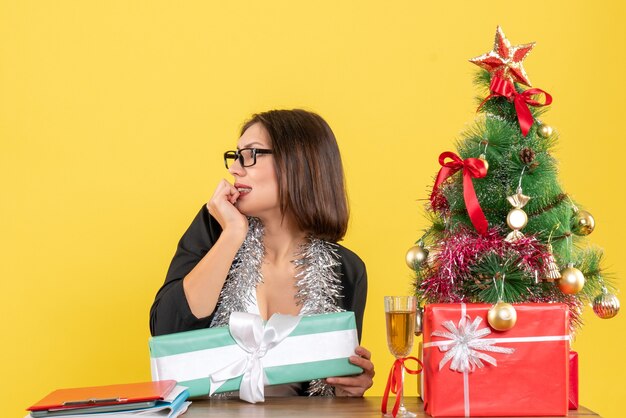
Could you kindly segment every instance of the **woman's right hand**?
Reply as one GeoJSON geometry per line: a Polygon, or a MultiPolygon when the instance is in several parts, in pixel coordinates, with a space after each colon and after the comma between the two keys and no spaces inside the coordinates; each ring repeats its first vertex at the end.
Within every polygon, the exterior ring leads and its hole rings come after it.
{"type": "Polygon", "coordinates": [[[223,178],[217,186],[211,198],[206,205],[209,212],[218,222],[225,233],[230,233],[244,241],[248,228],[248,222],[247,217],[240,212],[235,205],[239,195],[238,190],[231,184],[223,178]]]}

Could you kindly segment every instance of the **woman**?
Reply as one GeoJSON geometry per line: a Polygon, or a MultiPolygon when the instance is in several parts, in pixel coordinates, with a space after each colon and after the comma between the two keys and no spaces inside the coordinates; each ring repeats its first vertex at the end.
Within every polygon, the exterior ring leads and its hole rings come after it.
{"type": "MultiPolygon", "coordinates": [[[[201,328],[227,325],[231,312],[240,311],[256,313],[266,320],[274,313],[291,314],[315,314],[347,310],[354,311],[360,340],[367,290],[367,279],[365,266],[358,256],[336,242],[342,239],[347,229],[348,209],[341,159],[335,137],[327,123],[318,115],[302,110],[274,110],[255,115],[243,127],[236,151],[229,151],[224,154],[227,169],[234,178],[233,185],[223,179],[217,186],[209,202],[200,211],[180,241],[163,286],[158,292],[151,310],[151,335],[159,335],[201,328]]],[[[339,396],[361,396],[372,384],[374,369],[369,351],[359,346],[349,361],[365,370],[358,376],[328,378],[312,382],[305,388],[298,384],[266,388],[266,395],[302,394],[305,389],[310,394],[335,394],[339,396]]]]}

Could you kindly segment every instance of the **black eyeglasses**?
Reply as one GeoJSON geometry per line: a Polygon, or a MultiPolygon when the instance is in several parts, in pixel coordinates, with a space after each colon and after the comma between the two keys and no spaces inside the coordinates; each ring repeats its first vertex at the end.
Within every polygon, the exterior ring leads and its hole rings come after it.
{"type": "Polygon", "coordinates": [[[242,167],[250,167],[256,164],[258,154],[272,154],[272,150],[267,149],[249,148],[244,148],[239,150],[233,151],[226,151],[224,154],[224,162],[227,169],[231,167],[235,160],[238,160],[242,167]]]}

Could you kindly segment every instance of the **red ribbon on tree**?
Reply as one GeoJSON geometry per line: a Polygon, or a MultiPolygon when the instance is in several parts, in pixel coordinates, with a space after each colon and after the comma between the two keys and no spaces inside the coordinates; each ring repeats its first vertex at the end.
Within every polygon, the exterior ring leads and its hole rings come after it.
{"type": "Polygon", "coordinates": [[[532,88],[520,93],[517,92],[512,82],[499,76],[493,75],[490,85],[491,94],[479,105],[479,110],[487,100],[493,97],[502,96],[509,100],[513,100],[518,118],[518,120],[523,136],[527,135],[534,121],[534,119],[530,111],[529,106],[542,107],[552,104],[552,97],[549,93],[537,88],[532,88]],[[545,102],[543,103],[533,99],[532,96],[538,94],[543,94],[545,97],[545,102]]]}
{"type": "Polygon", "coordinates": [[[488,223],[478,201],[474,188],[472,178],[482,178],[486,176],[487,170],[483,161],[477,158],[470,158],[463,160],[457,155],[452,152],[444,152],[439,157],[439,162],[442,167],[437,176],[430,199],[432,204],[437,196],[439,186],[449,177],[459,170],[463,169],[463,191],[466,208],[471,221],[477,231],[482,235],[486,234],[488,227],[488,223]],[[449,157],[452,161],[446,162],[449,157]]]}
{"type": "Polygon", "coordinates": [[[407,373],[416,375],[422,372],[423,368],[422,362],[419,359],[412,357],[400,358],[395,360],[390,371],[381,406],[381,411],[383,414],[387,414],[387,405],[390,391],[397,396],[392,410],[392,416],[395,418],[399,409],[401,401],[401,397],[398,396],[399,393],[403,393],[402,368],[404,367],[407,373]],[[405,363],[408,360],[415,360],[419,366],[419,369],[409,369],[405,363]]]}

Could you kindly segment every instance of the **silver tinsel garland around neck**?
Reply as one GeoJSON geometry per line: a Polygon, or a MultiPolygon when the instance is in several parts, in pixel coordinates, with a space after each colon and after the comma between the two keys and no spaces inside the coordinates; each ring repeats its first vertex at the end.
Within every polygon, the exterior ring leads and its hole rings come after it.
{"type": "MultiPolygon", "coordinates": [[[[300,314],[305,315],[339,312],[345,310],[338,306],[338,301],[342,296],[342,288],[338,270],[340,263],[336,245],[310,236],[305,243],[300,246],[293,262],[296,267],[296,304],[301,307],[300,314]]],[[[220,294],[219,305],[210,327],[227,326],[232,312],[247,312],[248,306],[253,303],[254,292],[258,284],[263,282],[261,267],[265,253],[263,242],[264,229],[260,219],[248,217],[249,226],[247,236],[237,253],[229,271],[228,276],[220,294]]],[[[324,396],[334,396],[333,387],[318,379],[311,382],[307,391],[309,395],[324,396]]]]}
{"type": "Polygon", "coordinates": [[[211,323],[210,327],[228,326],[231,312],[247,312],[247,306],[253,302],[251,289],[256,289],[256,285],[263,282],[261,267],[265,252],[263,241],[263,224],[256,218],[248,218],[248,233],[243,243],[239,249],[231,266],[225,283],[220,294],[219,305],[211,323]]]}

